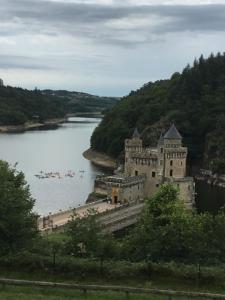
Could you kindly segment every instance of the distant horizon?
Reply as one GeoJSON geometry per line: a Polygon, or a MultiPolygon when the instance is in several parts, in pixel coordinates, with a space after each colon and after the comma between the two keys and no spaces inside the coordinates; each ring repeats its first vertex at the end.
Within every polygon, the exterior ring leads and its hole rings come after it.
{"type": "Polygon", "coordinates": [[[211,54],[216,55],[220,52],[222,54],[225,52],[219,51],[215,53],[211,52],[209,55],[205,56],[203,54],[200,54],[199,57],[194,57],[192,62],[187,62],[180,71],[175,71],[166,78],[160,78],[142,83],[141,85],[136,87],[135,89],[131,87],[131,88],[126,94],[122,95],[107,95],[99,93],[100,94],[95,93],[91,91],[83,90],[70,89],[55,87],[54,88],[48,87],[47,86],[42,88],[37,86],[29,88],[29,87],[20,86],[12,85],[7,84],[2,76],[0,79],[2,79],[4,83],[4,86],[10,86],[12,87],[26,89],[32,91],[36,89],[41,90],[39,91],[48,90],[52,90],[56,91],[63,90],[70,92],[74,92],[90,94],[90,95],[102,97],[111,97],[120,98],[125,97],[129,95],[131,91],[136,91],[136,90],[141,88],[142,87],[146,84],[150,82],[154,82],[160,80],[169,80],[174,73],[182,73],[183,69],[188,65],[193,66],[193,63],[195,59],[199,59],[201,55],[203,55],[204,58],[208,58],[211,54]]]}

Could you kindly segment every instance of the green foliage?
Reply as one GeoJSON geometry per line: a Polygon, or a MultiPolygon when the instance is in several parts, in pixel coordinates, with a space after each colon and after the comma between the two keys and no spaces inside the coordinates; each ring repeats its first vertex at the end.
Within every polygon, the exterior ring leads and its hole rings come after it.
{"type": "Polygon", "coordinates": [[[32,91],[8,86],[6,87],[0,87],[0,125],[21,125],[28,121],[43,122],[48,119],[60,118],[64,117],[66,113],[87,112],[100,112],[112,108],[118,100],[118,98],[100,97],[82,93],[75,92],[46,90],[42,91],[36,90],[32,91]]]}
{"type": "Polygon", "coordinates": [[[91,140],[91,146],[97,150],[118,157],[123,148],[124,139],[130,137],[136,125],[141,132],[145,144],[155,145],[161,132],[167,129],[171,121],[175,121],[177,126],[183,135],[185,144],[189,147],[190,157],[193,162],[204,163],[206,168],[210,166],[209,162],[216,158],[225,159],[225,153],[225,60],[225,55],[218,54],[205,59],[202,56],[194,62],[193,67],[187,66],[181,74],[175,72],[169,80],[165,80],[147,83],[141,88],[125,97],[110,111],[105,116],[103,120],[93,133],[91,140]]]}
{"type": "Polygon", "coordinates": [[[34,205],[34,201],[30,194],[29,188],[26,183],[22,172],[18,172],[14,167],[10,167],[6,162],[0,161],[0,209],[1,213],[0,226],[0,255],[9,252],[15,252],[20,249],[22,249],[31,244],[32,239],[36,236],[37,232],[36,217],[32,211],[34,205]]]}
{"type": "Polygon", "coordinates": [[[100,258],[102,261],[106,258],[112,257],[114,253],[114,242],[113,238],[110,234],[106,234],[102,233],[102,227],[97,218],[97,213],[94,209],[89,209],[85,217],[80,216],[75,212],[72,219],[68,223],[67,229],[66,233],[67,233],[69,239],[67,243],[67,251],[72,252],[76,256],[88,256],[100,258]]]}
{"type": "Polygon", "coordinates": [[[20,88],[14,88],[9,86],[7,87],[0,87],[0,125],[21,125],[28,121],[44,122],[47,119],[64,117],[66,111],[64,102],[57,98],[49,95],[45,95],[38,90],[32,91],[25,90],[20,88]]]}
{"type": "Polygon", "coordinates": [[[130,235],[126,243],[126,255],[135,260],[166,261],[176,261],[200,264],[215,263],[221,261],[225,261],[224,257],[225,243],[225,215],[222,210],[218,215],[214,216],[208,213],[198,214],[195,212],[186,211],[177,195],[177,191],[172,185],[163,185],[154,196],[146,202],[146,207],[143,215],[138,225],[130,235]]]}
{"type": "Polygon", "coordinates": [[[68,223],[67,229],[67,233],[70,239],[68,243],[68,246],[71,250],[74,255],[83,254],[88,254],[88,255],[96,253],[97,249],[98,240],[98,236],[100,232],[100,226],[96,219],[96,211],[94,210],[89,210],[85,217],[83,217],[79,216],[74,210],[74,214],[72,218],[68,223]]]}
{"type": "Polygon", "coordinates": [[[112,109],[112,108],[119,100],[119,98],[113,97],[102,97],[89,94],[80,92],[71,92],[63,90],[58,90],[54,91],[50,90],[45,90],[42,92],[46,95],[57,97],[60,99],[65,103],[66,103],[66,107],[67,113],[88,112],[100,112],[104,113],[108,110],[112,109]]]}
{"type": "MultiPolygon", "coordinates": [[[[53,288],[22,287],[8,286],[1,290],[0,289],[0,294],[1,300],[16,300],[14,299],[21,300],[64,300],[62,299],[71,300],[106,300],[104,299],[111,300],[117,300],[126,299],[125,293],[113,292],[102,292],[94,291],[96,292],[88,291],[85,295],[83,291],[71,290],[67,289],[57,288],[51,289],[53,288]]],[[[129,297],[130,300],[165,300],[165,296],[152,295],[134,294],[130,294],[129,297]]],[[[184,297],[183,300],[187,300],[184,297]]]]}

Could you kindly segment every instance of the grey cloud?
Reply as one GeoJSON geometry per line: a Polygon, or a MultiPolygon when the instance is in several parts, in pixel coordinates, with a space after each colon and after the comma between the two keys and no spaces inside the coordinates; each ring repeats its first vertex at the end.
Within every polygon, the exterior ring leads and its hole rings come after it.
{"type": "Polygon", "coordinates": [[[1,54],[0,57],[0,69],[21,69],[40,70],[50,70],[54,69],[54,68],[50,66],[43,63],[37,62],[37,60],[35,58],[27,56],[23,56],[7,55],[1,54]]]}
{"type": "MultiPolygon", "coordinates": [[[[122,5],[106,5],[84,4],[60,2],[53,2],[45,0],[2,0],[3,4],[0,10],[0,18],[1,22],[12,22],[14,26],[13,30],[8,29],[8,35],[17,34],[26,32],[33,34],[41,32],[47,35],[68,34],[88,39],[96,43],[115,45],[125,47],[134,47],[139,44],[154,42],[163,38],[164,34],[173,32],[190,31],[225,31],[225,5],[196,5],[192,6],[178,5],[162,5],[134,6],[126,4],[122,5]],[[107,26],[107,21],[118,21],[124,18],[128,19],[134,17],[141,20],[151,18],[156,16],[159,20],[166,21],[154,26],[147,25],[140,28],[115,28],[107,26]],[[135,33],[141,37],[141,39],[127,39],[131,33],[135,33]]],[[[0,29],[0,35],[7,35],[6,29],[0,29]]]]}

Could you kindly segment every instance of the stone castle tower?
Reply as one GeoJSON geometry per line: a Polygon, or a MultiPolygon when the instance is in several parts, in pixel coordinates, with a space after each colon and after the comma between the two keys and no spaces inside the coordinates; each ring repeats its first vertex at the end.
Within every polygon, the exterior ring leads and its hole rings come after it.
{"type": "MultiPolygon", "coordinates": [[[[186,177],[186,161],[188,152],[187,148],[182,146],[182,138],[175,125],[173,123],[168,131],[163,135],[160,136],[157,146],[153,148],[149,147],[143,147],[142,140],[136,127],[135,129],[132,138],[125,140],[125,152],[124,173],[119,175],[104,177],[101,182],[107,191],[107,196],[112,199],[113,202],[128,202],[143,198],[152,196],[160,185],[166,182],[170,182],[179,189],[180,197],[184,204],[188,208],[192,208],[194,201],[194,182],[192,177],[186,177]]],[[[96,181],[96,188],[98,185],[98,178],[96,181]]],[[[100,192],[101,190],[96,189],[95,192],[100,192]]]]}

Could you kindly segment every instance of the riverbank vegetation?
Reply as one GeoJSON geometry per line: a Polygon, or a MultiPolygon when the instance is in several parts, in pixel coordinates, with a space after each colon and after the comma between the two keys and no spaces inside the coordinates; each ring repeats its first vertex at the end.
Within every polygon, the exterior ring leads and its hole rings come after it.
{"type": "Polygon", "coordinates": [[[103,231],[102,225],[98,221],[98,216],[94,210],[90,211],[85,218],[78,218],[75,211],[74,216],[61,233],[54,233],[47,235],[40,235],[37,230],[36,216],[31,212],[34,202],[30,195],[22,173],[18,172],[6,163],[0,162],[0,206],[2,214],[0,224],[0,276],[22,279],[57,281],[106,284],[107,283],[135,286],[193,290],[225,291],[225,260],[224,256],[225,244],[225,214],[223,209],[214,215],[185,210],[178,196],[178,191],[170,184],[163,185],[151,199],[147,199],[143,213],[135,227],[130,229],[126,235],[115,236],[103,231]]]}
{"type": "Polygon", "coordinates": [[[155,146],[159,137],[161,132],[166,130],[169,126],[170,122],[175,122],[184,139],[184,143],[188,146],[190,162],[212,169],[219,173],[225,173],[224,155],[225,151],[225,95],[224,91],[225,75],[225,54],[218,53],[216,56],[212,55],[206,59],[202,56],[194,61],[193,66],[188,65],[184,69],[182,73],[174,73],[170,79],[147,83],[137,91],[132,91],[128,96],[123,98],[113,109],[106,114],[103,120],[93,133],[91,140],[91,145],[93,149],[113,156],[118,157],[123,150],[125,138],[132,136],[133,130],[137,126],[142,135],[145,144],[155,146]]]}
{"type": "Polygon", "coordinates": [[[81,112],[104,112],[104,111],[112,108],[119,99],[117,98],[112,98],[93,96],[88,94],[82,93],[63,91],[56,91],[48,90],[42,91],[38,90],[30,91],[26,89],[0,86],[0,125],[23,125],[28,122],[42,123],[50,119],[59,119],[64,118],[66,114],[71,114],[81,112]]]}
{"type": "Polygon", "coordinates": [[[87,93],[71,91],[61,90],[44,90],[43,89],[42,94],[56,97],[60,99],[66,103],[66,107],[67,113],[80,113],[78,112],[87,113],[100,112],[103,114],[107,111],[111,110],[120,99],[121,98],[115,97],[105,97],[101,96],[93,95],[87,93]]]}

